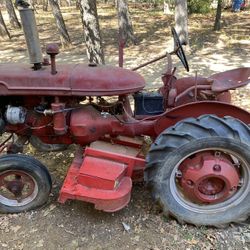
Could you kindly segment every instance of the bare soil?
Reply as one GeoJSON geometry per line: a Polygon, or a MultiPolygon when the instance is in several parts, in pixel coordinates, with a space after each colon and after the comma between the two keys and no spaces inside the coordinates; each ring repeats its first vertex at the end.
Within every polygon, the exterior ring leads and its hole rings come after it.
{"type": "MultiPolygon", "coordinates": [[[[160,209],[152,203],[149,193],[141,183],[134,186],[130,204],[122,210],[116,213],[106,213],[95,210],[91,204],[75,201],[68,202],[64,205],[57,203],[58,192],[65,176],[69,165],[73,158],[74,144],[69,149],[62,153],[40,153],[28,146],[25,153],[32,155],[48,166],[53,179],[53,189],[48,204],[38,210],[20,214],[6,215],[0,215],[0,249],[120,249],[237,249],[250,249],[250,227],[248,223],[232,224],[227,229],[203,228],[198,228],[188,225],[180,225],[174,220],[163,217],[160,209]],[[126,231],[123,224],[124,222],[130,229],[126,231]]],[[[213,32],[212,28],[214,15],[210,14],[206,16],[195,15],[190,18],[190,48],[187,52],[193,75],[195,71],[206,76],[212,73],[242,66],[250,67],[250,10],[238,14],[227,12],[223,13],[223,29],[219,32],[213,32]]],[[[131,8],[136,34],[139,40],[139,45],[127,47],[125,51],[126,68],[131,68],[166,51],[171,51],[171,43],[169,27],[173,22],[173,16],[162,15],[162,10],[137,9],[131,8]]],[[[63,12],[69,32],[73,41],[71,48],[64,48],[57,61],[70,63],[81,62],[87,63],[79,12],[73,8],[63,8],[63,12]]],[[[117,24],[115,10],[104,4],[99,10],[101,27],[105,46],[107,64],[117,65],[117,24]]],[[[13,36],[12,40],[1,40],[0,53],[0,62],[28,62],[22,32],[10,29],[13,36]]],[[[38,26],[43,50],[48,42],[59,42],[53,18],[50,14],[37,9],[38,26]]],[[[160,85],[160,76],[167,65],[162,61],[140,71],[145,77],[148,83],[147,88],[155,88],[160,85]]],[[[247,87],[233,92],[233,102],[237,105],[249,110],[249,99],[250,91],[247,87]]],[[[178,75],[186,75],[176,58],[175,61],[179,67],[178,75]]]]}

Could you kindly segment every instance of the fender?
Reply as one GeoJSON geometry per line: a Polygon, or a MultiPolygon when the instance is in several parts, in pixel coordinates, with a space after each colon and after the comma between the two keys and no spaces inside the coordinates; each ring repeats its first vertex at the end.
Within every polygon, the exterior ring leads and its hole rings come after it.
{"type": "Polygon", "coordinates": [[[170,110],[170,111],[156,121],[154,127],[155,133],[158,135],[164,130],[169,127],[186,118],[193,117],[198,117],[205,114],[212,114],[216,115],[220,117],[231,116],[240,120],[246,124],[250,124],[250,113],[247,111],[233,105],[221,102],[207,101],[203,101],[198,103],[191,103],[180,106],[170,110]]]}

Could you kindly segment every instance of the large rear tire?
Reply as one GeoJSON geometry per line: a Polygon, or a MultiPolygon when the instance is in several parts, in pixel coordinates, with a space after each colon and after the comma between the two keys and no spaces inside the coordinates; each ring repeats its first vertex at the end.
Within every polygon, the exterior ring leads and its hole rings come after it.
{"type": "Polygon", "coordinates": [[[207,225],[219,227],[224,226],[232,222],[237,222],[246,220],[250,211],[250,130],[248,126],[240,121],[231,117],[220,118],[213,115],[204,115],[196,119],[194,118],[188,118],[163,131],[152,145],[147,158],[147,165],[145,171],[145,181],[152,190],[153,197],[163,208],[164,214],[173,216],[180,222],[184,222],[196,225],[207,225]]]}

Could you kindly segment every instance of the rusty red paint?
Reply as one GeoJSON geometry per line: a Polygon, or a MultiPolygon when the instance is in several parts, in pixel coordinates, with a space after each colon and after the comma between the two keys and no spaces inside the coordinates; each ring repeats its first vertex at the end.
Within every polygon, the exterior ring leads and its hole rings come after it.
{"type": "Polygon", "coordinates": [[[250,68],[237,68],[239,69],[235,69],[224,72],[218,73],[211,76],[208,78],[211,79],[213,81],[212,86],[212,91],[219,92],[228,91],[226,90],[234,89],[247,85],[249,82],[250,84],[250,68]]]}
{"type": "MultiPolygon", "coordinates": [[[[249,112],[232,105],[210,101],[206,101],[204,102],[200,102],[187,104],[174,108],[162,115],[153,117],[147,120],[142,120],[132,121],[128,123],[122,123],[113,116],[111,115],[104,117],[95,109],[89,105],[72,111],[69,120],[66,125],[68,128],[65,134],[57,136],[54,131],[53,116],[47,116],[35,114],[32,112],[27,114],[27,124],[13,125],[7,125],[6,130],[10,132],[14,132],[20,135],[32,134],[39,137],[43,142],[53,144],[58,143],[69,144],[76,143],[81,145],[85,145],[101,138],[107,135],[114,137],[121,135],[135,137],[133,136],[146,135],[156,138],[163,130],[188,117],[197,117],[203,114],[214,114],[220,117],[227,115],[237,118],[250,125],[250,117],[249,112]]],[[[64,131],[64,113],[58,113],[62,115],[58,122],[58,129],[64,131]]],[[[120,120],[124,120],[122,116],[118,116],[120,120]]]]}
{"type": "Polygon", "coordinates": [[[56,56],[59,52],[59,48],[57,44],[48,44],[46,47],[46,52],[49,56],[50,54],[51,66],[51,74],[53,75],[57,74],[56,65],[56,56]]]}
{"type": "Polygon", "coordinates": [[[90,148],[87,148],[84,153],[84,158],[82,161],[78,153],[69,170],[60,193],[59,202],[63,203],[69,199],[76,199],[88,202],[94,203],[96,209],[111,212],[119,210],[128,204],[131,195],[132,183],[131,176],[134,166],[138,166],[145,165],[145,161],[143,159],[116,154],[90,148]],[[93,168],[93,161],[95,165],[93,168]]]}
{"type": "Polygon", "coordinates": [[[55,55],[59,54],[59,46],[56,44],[48,44],[46,47],[46,53],[49,55],[55,55]]]}
{"type": "MultiPolygon", "coordinates": [[[[214,114],[220,117],[228,115],[250,124],[250,116],[248,112],[229,104],[231,96],[228,90],[249,84],[250,74],[250,68],[242,68],[213,75],[209,77],[188,77],[177,79],[174,75],[170,55],[168,58],[170,65],[163,77],[164,86],[160,90],[164,98],[164,113],[156,116],[148,116],[136,119],[133,114],[128,96],[143,89],[145,85],[143,77],[132,71],[116,67],[91,65],[58,65],[56,70],[55,56],[59,51],[53,44],[47,48],[47,53],[51,55],[51,70],[48,66],[36,71],[32,70],[27,65],[15,64],[0,64],[0,92],[5,102],[4,106],[9,105],[5,96],[12,98],[11,105],[23,105],[27,111],[26,123],[14,125],[6,123],[5,130],[20,135],[27,136],[36,135],[43,143],[56,144],[77,144],[85,146],[98,140],[102,140],[142,150],[142,144],[129,140],[128,137],[143,136],[149,136],[154,139],[165,129],[188,117],[197,117],[204,114],[214,114]],[[98,108],[93,103],[93,97],[110,96],[113,95],[118,96],[119,111],[115,114],[108,107],[98,108]],[[33,108],[41,105],[48,109],[48,115],[38,112],[33,108]],[[123,140],[116,137],[121,136],[128,136],[123,140]],[[89,100],[89,104],[81,104],[85,100],[89,100]],[[70,111],[65,111],[68,107],[70,111]]],[[[125,153],[107,152],[110,147],[105,150],[90,147],[84,151],[84,157],[78,152],[70,168],[60,193],[59,201],[64,202],[68,199],[77,199],[94,203],[96,208],[106,211],[116,211],[122,208],[129,202],[132,188],[132,178],[138,180],[142,179],[145,162],[141,153],[132,156],[125,153]]],[[[201,154],[181,166],[183,173],[181,184],[187,197],[198,203],[209,203],[213,204],[225,200],[234,193],[239,181],[239,175],[227,157],[220,160],[211,155],[201,154]]],[[[21,191],[22,187],[21,181],[13,181],[8,187],[14,187],[21,191]]],[[[122,66],[122,53],[120,53],[120,66],[122,66]]],[[[166,54],[152,61],[164,58],[166,54]]],[[[136,68],[147,65],[147,62],[136,68]]]]}
{"type": "Polygon", "coordinates": [[[6,198],[16,200],[14,199],[18,198],[18,200],[22,200],[28,197],[33,193],[35,188],[35,184],[32,178],[24,172],[15,170],[9,170],[11,171],[7,171],[0,174],[0,184],[1,190],[7,189],[10,192],[5,192],[0,195],[2,195],[6,198]]]}
{"type": "Polygon", "coordinates": [[[237,170],[233,164],[228,158],[228,156],[222,154],[220,157],[217,157],[210,152],[205,153],[201,153],[197,154],[193,158],[189,158],[183,162],[179,168],[182,173],[182,177],[180,181],[182,187],[186,197],[189,197],[190,200],[197,203],[207,203],[214,204],[225,200],[232,196],[237,190],[240,178],[237,170]]]}
{"type": "Polygon", "coordinates": [[[53,103],[51,104],[52,112],[54,112],[53,119],[53,128],[56,135],[62,135],[66,134],[67,130],[66,119],[64,111],[65,105],[64,103],[53,103]]]}
{"type": "Polygon", "coordinates": [[[169,107],[182,105],[186,103],[193,102],[197,101],[195,97],[197,96],[201,98],[200,96],[205,94],[205,95],[208,100],[213,99],[229,103],[231,99],[228,90],[235,89],[244,86],[250,82],[250,68],[240,68],[231,70],[215,74],[209,77],[204,77],[200,76],[196,77],[186,77],[178,79],[172,78],[172,74],[168,73],[164,74],[163,80],[164,86],[158,90],[165,96],[168,101],[169,107]],[[227,98],[221,96],[227,92],[227,98]]]}
{"type": "Polygon", "coordinates": [[[201,102],[191,103],[180,106],[172,109],[163,116],[158,119],[155,123],[154,130],[157,135],[161,133],[166,128],[175,124],[179,121],[189,117],[198,117],[204,114],[214,114],[220,117],[231,116],[237,118],[247,124],[250,124],[250,116],[249,112],[233,105],[228,104],[220,102],[210,101],[203,101],[201,102]]]}
{"type": "Polygon", "coordinates": [[[85,153],[85,155],[90,155],[94,157],[102,158],[107,159],[111,159],[118,162],[122,162],[122,163],[127,165],[128,168],[125,175],[131,177],[133,172],[133,168],[135,167],[139,167],[144,168],[145,164],[145,160],[144,159],[130,156],[121,154],[107,152],[102,150],[98,150],[90,148],[86,148],[85,153]]]}
{"type": "Polygon", "coordinates": [[[41,70],[35,71],[31,70],[30,66],[21,64],[0,64],[0,91],[1,95],[21,95],[30,96],[35,95],[39,96],[43,95],[52,96],[83,96],[88,95],[92,96],[119,95],[132,93],[143,89],[145,85],[145,80],[137,73],[126,69],[109,66],[103,66],[91,67],[79,64],[77,65],[57,65],[57,75],[52,75],[49,67],[45,67],[41,70]]]}

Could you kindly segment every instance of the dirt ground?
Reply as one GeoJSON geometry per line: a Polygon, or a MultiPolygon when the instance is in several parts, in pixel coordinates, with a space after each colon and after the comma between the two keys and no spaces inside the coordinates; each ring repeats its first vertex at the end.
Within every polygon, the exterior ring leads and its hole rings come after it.
{"type": "MultiPolygon", "coordinates": [[[[20,214],[6,215],[0,215],[0,249],[132,249],[150,249],[154,250],[163,249],[250,249],[250,227],[248,222],[239,225],[231,224],[227,229],[199,228],[188,225],[179,225],[174,219],[166,219],[158,208],[151,201],[150,194],[141,183],[134,186],[130,204],[120,212],[112,213],[106,213],[94,210],[91,204],[75,201],[68,202],[64,205],[57,203],[58,193],[69,165],[73,158],[74,146],[62,153],[39,153],[28,146],[26,152],[33,155],[47,165],[53,178],[53,190],[48,204],[38,210],[20,214]],[[126,231],[123,224],[124,222],[130,229],[126,231]]],[[[223,14],[223,29],[219,32],[212,32],[213,15],[202,16],[197,15],[190,17],[190,47],[187,52],[192,74],[196,71],[207,76],[212,73],[242,66],[250,67],[250,10],[238,14],[227,12],[223,14]]],[[[163,53],[167,50],[171,51],[171,43],[169,27],[173,22],[173,16],[163,15],[161,10],[131,9],[136,34],[139,40],[139,45],[125,48],[125,67],[130,68],[136,65],[163,53]]],[[[79,14],[75,9],[64,8],[63,12],[73,43],[71,48],[64,49],[58,57],[58,61],[71,63],[80,62],[87,62],[79,14]]],[[[115,10],[106,5],[99,9],[101,27],[104,41],[107,64],[117,65],[117,26],[115,10]]],[[[28,62],[22,32],[9,29],[13,37],[11,41],[1,39],[0,54],[0,62],[28,62]]],[[[58,42],[59,38],[54,34],[55,27],[52,16],[38,9],[38,25],[43,51],[46,44],[51,41],[58,42]]],[[[160,76],[166,66],[165,62],[161,61],[140,71],[145,76],[147,83],[147,88],[154,88],[160,85],[160,76]]],[[[250,90],[246,87],[233,93],[233,103],[249,110],[249,98],[250,90]]],[[[179,68],[178,75],[186,75],[177,59],[173,59],[179,68]]]]}

